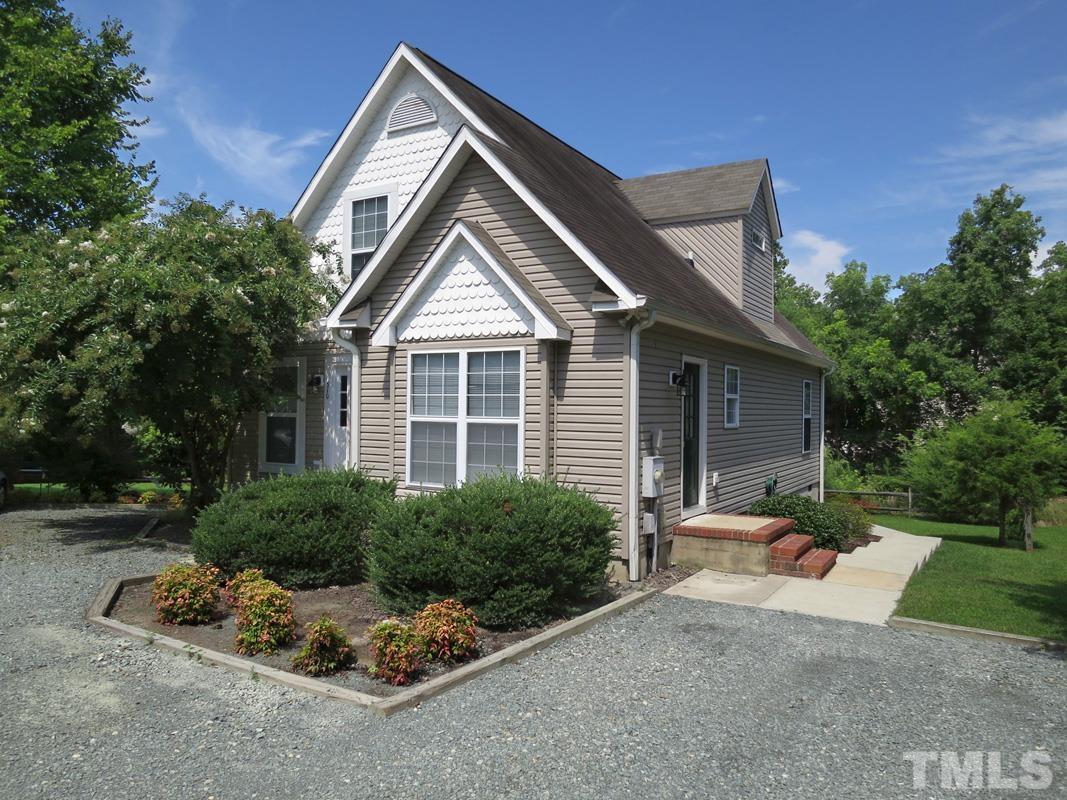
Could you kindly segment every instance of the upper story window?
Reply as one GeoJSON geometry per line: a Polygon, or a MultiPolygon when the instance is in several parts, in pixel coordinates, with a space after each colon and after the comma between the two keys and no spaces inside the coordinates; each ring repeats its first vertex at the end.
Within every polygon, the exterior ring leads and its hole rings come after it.
{"type": "Polygon", "coordinates": [[[349,219],[350,277],[354,278],[369,260],[374,250],[384,237],[389,227],[389,195],[381,195],[352,200],[349,206],[349,219]]]}
{"type": "Polygon", "coordinates": [[[489,472],[516,474],[520,471],[522,418],[522,354],[520,350],[473,351],[412,353],[409,374],[409,440],[407,482],[414,485],[445,486],[459,483],[489,472]]]}
{"type": "Polygon", "coordinates": [[[811,451],[812,437],[812,405],[813,385],[811,381],[805,380],[802,387],[802,452],[806,453],[811,451]]]}
{"type": "Polygon", "coordinates": [[[732,365],[726,365],[724,379],[724,427],[729,428],[739,428],[740,414],[740,368],[732,365]]]}

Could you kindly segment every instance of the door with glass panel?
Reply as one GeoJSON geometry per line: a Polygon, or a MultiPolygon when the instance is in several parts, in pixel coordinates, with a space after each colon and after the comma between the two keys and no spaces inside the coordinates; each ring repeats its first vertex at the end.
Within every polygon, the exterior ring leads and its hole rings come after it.
{"type": "Polygon", "coordinates": [[[324,468],[334,469],[347,467],[350,437],[350,423],[352,418],[351,399],[352,395],[351,378],[351,357],[346,354],[333,357],[327,360],[325,380],[324,425],[324,468]]]}

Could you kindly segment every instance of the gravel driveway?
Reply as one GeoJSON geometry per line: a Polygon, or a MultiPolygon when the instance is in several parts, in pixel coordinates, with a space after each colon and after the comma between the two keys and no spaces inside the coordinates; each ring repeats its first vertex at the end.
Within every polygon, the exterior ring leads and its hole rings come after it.
{"type": "Polygon", "coordinates": [[[106,577],[150,571],[175,558],[173,553],[129,541],[145,518],[137,510],[77,509],[10,512],[0,515],[0,798],[297,798],[512,797],[516,798],[689,797],[833,798],[958,797],[967,793],[943,789],[935,766],[926,790],[915,791],[905,751],[1001,751],[1005,774],[1017,774],[1020,754],[1039,748],[1053,755],[1054,783],[1048,791],[1007,793],[1051,797],[1067,794],[1067,661],[1005,646],[929,637],[862,625],[663,596],[587,632],[388,719],[210,668],[105,634],[82,621],[83,611],[106,577]]]}

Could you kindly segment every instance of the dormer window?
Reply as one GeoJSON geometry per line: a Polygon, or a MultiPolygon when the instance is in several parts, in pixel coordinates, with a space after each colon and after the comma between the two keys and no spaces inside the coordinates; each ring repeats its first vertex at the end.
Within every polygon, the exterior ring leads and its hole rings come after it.
{"type": "Polygon", "coordinates": [[[410,94],[400,100],[390,114],[387,124],[387,132],[391,133],[436,122],[437,118],[436,112],[430,103],[418,95],[410,94]]]}

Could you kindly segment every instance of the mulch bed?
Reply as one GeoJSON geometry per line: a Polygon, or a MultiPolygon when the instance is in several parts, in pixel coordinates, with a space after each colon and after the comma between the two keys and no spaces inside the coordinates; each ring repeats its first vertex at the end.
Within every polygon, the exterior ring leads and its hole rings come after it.
{"type": "Polygon", "coordinates": [[[851,553],[859,547],[864,547],[871,543],[881,541],[882,537],[874,534],[868,534],[864,536],[851,539],[847,541],[840,551],[842,553],[851,553]]]}
{"type": "MultiPolygon", "coordinates": [[[[272,655],[239,656],[257,663],[292,672],[291,659],[304,643],[306,625],[327,612],[359,646],[367,629],[377,622],[392,616],[377,605],[370,584],[293,591],[294,615],[297,626],[297,639],[272,655]]],[[[197,626],[183,625],[165,625],[158,622],[150,598],[153,585],[148,583],[124,588],[110,615],[116,620],[211,650],[234,655],[235,617],[228,605],[221,599],[212,623],[197,626]]],[[[378,696],[388,696],[406,688],[391,686],[370,676],[361,664],[352,669],[321,679],[355,690],[378,696]]],[[[485,656],[531,637],[565,621],[559,620],[542,627],[503,632],[478,628],[479,654],[485,656]]],[[[629,593],[629,587],[612,585],[601,596],[579,612],[584,613],[629,593]]],[[[459,665],[432,664],[421,674],[422,681],[444,674],[459,665]]]]}

